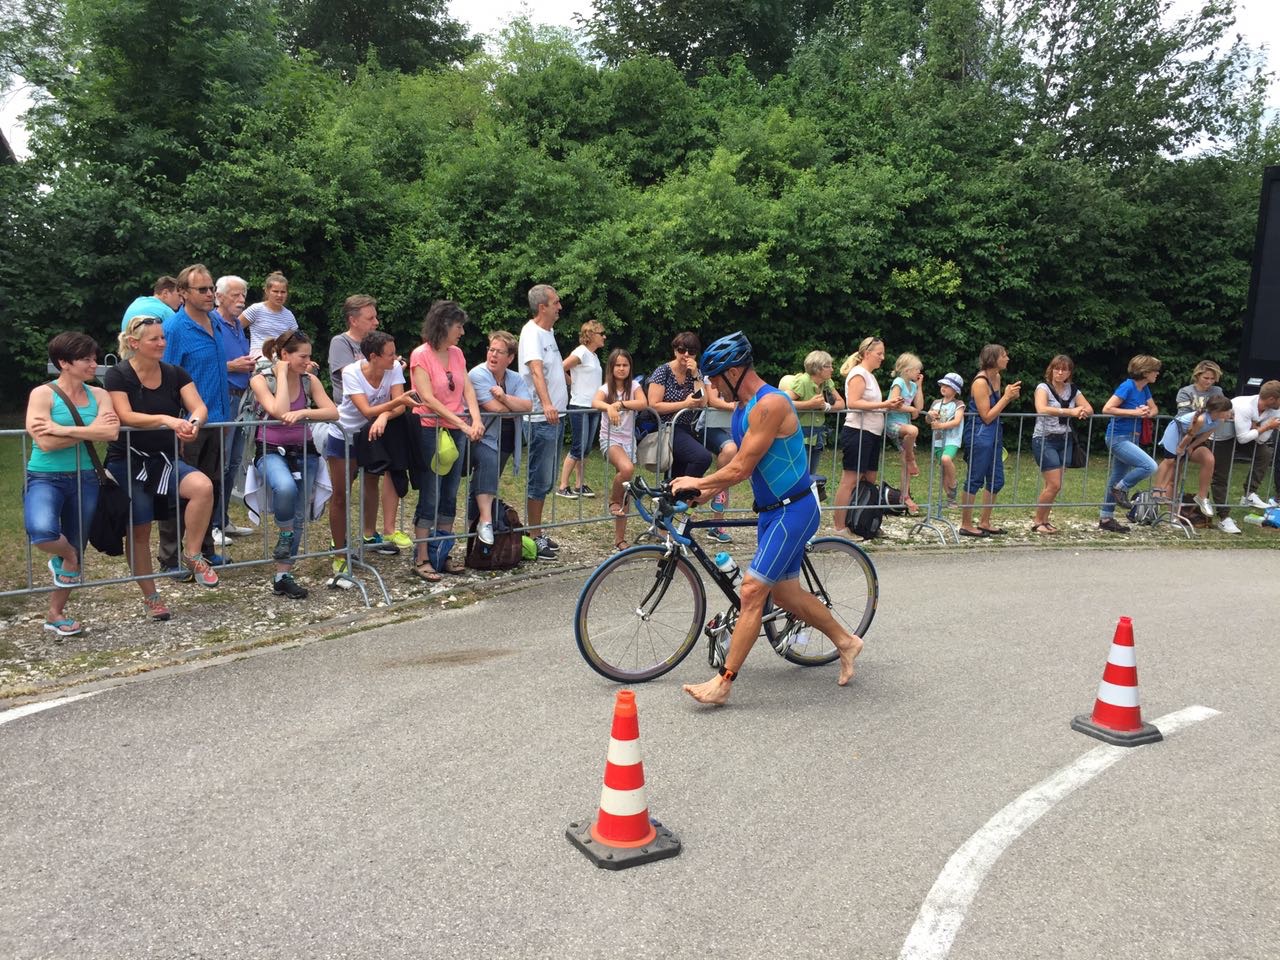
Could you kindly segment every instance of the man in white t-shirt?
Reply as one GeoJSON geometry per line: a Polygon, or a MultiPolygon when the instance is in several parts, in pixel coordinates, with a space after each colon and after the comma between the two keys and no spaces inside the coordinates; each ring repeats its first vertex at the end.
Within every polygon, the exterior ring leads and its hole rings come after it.
{"type": "Polygon", "coordinates": [[[527,522],[538,549],[538,560],[555,559],[559,545],[542,534],[541,525],[544,502],[554,483],[563,433],[560,415],[568,407],[568,392],[561,354],[552,331],[561,310],[561,301],[555,289],[544,283],[530,288],[528,299],[532,317],[521,330],[518,352],[519,372],[526,380],[533,398],[533,409],[530,417],[527,504],[527,522]]]}

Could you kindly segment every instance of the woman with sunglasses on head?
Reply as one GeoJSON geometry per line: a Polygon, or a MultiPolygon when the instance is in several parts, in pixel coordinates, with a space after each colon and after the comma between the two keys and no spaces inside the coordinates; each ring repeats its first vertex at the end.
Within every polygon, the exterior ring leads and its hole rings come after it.
{"type": "Polygon", "coordinates": [[[836,496],[836,507],[833,517],[836,534],[851,537],[853,532],[847,526],[850,515],[846,508],[852,505],[853,496],[859,482],[877,483],[886,422],[885,411],[899,410],[905,404],[902,396],[886,401],[874,373],[884,362],[886,350],[884,342],[879,337],[867,337],[862,340],[857,351],[846,358],[839,372],[845,379],[845,405],[848,411],[841,434],[842,472],[836,496]]]}
{"type": "Polygon", "coordinates": [[[663,425],[677,423],[672,438],[672,476],[702,477],[712,462],[712,454],[699,441],[695,432],[696,413],[706,406],[707,400],[697,368],[697,360],[701,350],[700,340],[694,333],[686,331],[677,334],[672,341],[673,359],[659,366],[648,379],[646,392],[650,407],[655,411],[663,425]]]}
{"type": "Polygon", "coordinates": [[[120,426],[108,392],[88,384],[96,375],[97,343],[85,333],[69,332],[56,335],[48,344],[49,361],[60,370],[56,381],[36,387],[31,393],[26,412],[26,430],[34,442],[26,469],[26,485],[23,498],[25,528],[32,545],[50,556],[48,564],[55,588],[51,593],[43,628],[62,638],[79,634],[83,628],[77,620],[66,616],[64,608],[72,587],[80,585],[83,544],[97,504],[99,480],[85,442],[116,440],[120,426]],[[74,406],[80,422],[72,414],[67,402],[74,406]]]}
{"type": "Polygon", "coordinates": [[[419,481],[419,501],[414,515],[415,545],[413,572],[421,579],[433,583],[443,574],[462,573],[461,568],[448,565],[448,554],[453,545],[452,534],[456,512],[457,494],[463,471],[469,468],[468,442],[480,440],[484,432],[474,388],[469,378],[463,351],[457,346],[469,317],[455,301],[435,301],[426,314],[422,329],[422,344],[412,352],[409,365],[413,388],[423,403],[413,409],[420,419],[426,466],[419,481]],[[447,434],[457,455],[452,464],[445,464],[436,457],[447,434]],[[428,537],[440,537],[427,543],[428,537]]]}
{"type": "Polygon", "coordinates": [[[169,516],[184,499],[182,560],[198,584],[216,588],[219,579],[200,550],[213,510],[213,485],[210,478],[178,457],[178,443],[195,440],[208,417],[207,408],[190,376],[182,368],[161,362],[167,345],[160,320],[142,315],[132,319],[119,337],[120,362],[106,371],[103,381],[122,425],[135,429],[108,445],[106,470],[130,492],[133,528],[126,541],[131,569],[138,577],[144,605],[153,620],[169,620],[171,615],[155,587],[149,541],[152,520],[169,516]]]}

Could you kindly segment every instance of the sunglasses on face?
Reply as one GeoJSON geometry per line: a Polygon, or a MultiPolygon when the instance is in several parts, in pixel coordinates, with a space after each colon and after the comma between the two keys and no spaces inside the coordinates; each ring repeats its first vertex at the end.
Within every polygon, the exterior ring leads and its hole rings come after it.
{"type": "Polygon", "coordinates": [[[190,291],[199,294],[209,294],[215,292],[215,287],[211,285],[207,286],[195,286],[187,288],[190,291]]]}
{"type": "Polygon", "coordinates": [[[693,351],[687,348],[683,347],[675,347],[675,353],[679,355],[692,355],[693,351]]]}

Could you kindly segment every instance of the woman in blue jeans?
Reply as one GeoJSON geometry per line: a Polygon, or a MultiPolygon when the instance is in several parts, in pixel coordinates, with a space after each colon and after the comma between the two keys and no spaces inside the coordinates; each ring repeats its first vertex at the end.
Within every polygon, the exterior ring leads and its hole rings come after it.
{"type": "Polygon", "coordinates": [[[1158,411],[1149,389],[1159,376],[1162,365],[1159,359],[1146,355],[1138,355],[1130,359],[1127,370],[1129,378],[1120,385],[1104,405],[1102,413],[1112,417],[1106,431],[1106,443],[1111,454],[1111,467],[1100,515],[1099,529],[1116,533],[1128,533],[1130,528],[1114,519],[1116,505],[1126,510],[1132,506],[1128,493],[1157,470],[1157,464],[1138,444],[1141,419],[1157,417],[1158,411]]]}
{"type": "Polygon", "coordinates": [[[25,527],[33,547],[51,555],[48,564],[54,585],[43,627],[60,638],[77,635],[83,630],[81,623],[66,616],[64,607],[72,588],[80,584],[83,543],[97,503],[99,484],[85,441],[115,441],[120,425],[107,391],[87,385],[96,375],[98,344],[85,333],[71,332],[57,335],[48,344],[49,359],[60,372],[53,384],[39,385],[31,392],[26,413],[26,430],[34,442],[27,466],[24,512],[25,527]],[[55,385],[75,407],[84,426],[77,426],[65,401],[52,389],[55,385]]]}
{"type": "Polygon", "coordinates": [[[313,348],[307,335],[294,329],[262,343],[263,358],[274,363],[270,373],[257,373],[248,384],[264,415],[282,423],[260,426],[255,447],[256,466],[270,492],[272,509],[279,530],[273,556],[276,562],[272,593],[291,599],[304,599],[309,592],[297,582],[291,572],[310,511],[312,489],[322,461],[312,442],[309,422],[338,420],[338,411],[317,378],[309,373],[313,348]]]}

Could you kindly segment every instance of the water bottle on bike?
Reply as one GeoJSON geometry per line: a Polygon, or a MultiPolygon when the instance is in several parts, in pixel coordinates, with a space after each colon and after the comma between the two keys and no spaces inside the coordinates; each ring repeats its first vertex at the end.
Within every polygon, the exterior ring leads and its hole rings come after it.
{"type": "Polygon", "coordinates": [[[735,588],[741,584],[742,574],[740,569],[737,563],[729,553],[723,551],[716,554],[714,561],[717,568],[729,578],[735,588]]]}

